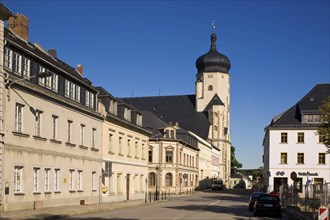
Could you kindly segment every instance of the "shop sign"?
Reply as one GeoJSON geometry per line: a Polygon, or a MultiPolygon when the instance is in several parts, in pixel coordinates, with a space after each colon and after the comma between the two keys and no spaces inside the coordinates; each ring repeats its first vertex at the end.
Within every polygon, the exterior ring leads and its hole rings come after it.
{"type": "Polygon", "coordinates": [[[298,172],[298,175],[303,176],[318,176],[318,173],[317,172],[313,173],[311,173],[307,171],[308,172],[298,172]]]}

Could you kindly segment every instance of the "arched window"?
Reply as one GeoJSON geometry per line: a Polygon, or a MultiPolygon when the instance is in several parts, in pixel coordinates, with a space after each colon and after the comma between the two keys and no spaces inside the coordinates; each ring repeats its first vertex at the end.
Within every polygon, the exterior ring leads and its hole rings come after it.
{"type": "Polygon", "coordinates": [[[155,173],[151,172],[153,173],[149,173],[149,186],[155,186],[156,177],[155,173]]]}
{"type": "Polygon", "coordinates": [[[171,173],[167,173],[166,176],[166,186],[172,186],[173,177],[171,173]]]}
{"type": "Polygon", "coordinates": [[[208,86],[208,91],[213,91],[213,86],[211,85],[208,86]]]}

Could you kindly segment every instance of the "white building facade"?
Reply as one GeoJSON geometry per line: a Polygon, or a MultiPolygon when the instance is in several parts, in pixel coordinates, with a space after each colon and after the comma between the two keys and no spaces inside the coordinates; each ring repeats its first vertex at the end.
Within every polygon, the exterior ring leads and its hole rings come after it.
{"type": "Polygon", "coordinates": [[[319,107],[322,103],[330,94],[330,84],[318,84],[304,97],[296,104],[287,111],[276,117],[272,121],[270,125],[266,127],[263,144],[264,150],[263,156],[265,173],[264,174],[264,181],[268,191],[279,191],[279,187],[284,184],[290,185],[294,183],[291,177],[291,173],[296,173],[296,180],[298,191],[302,192],[305,184],[323,184],[330,181],[330,155],[326,153],[326,148],[322,141],[322,137],[318,135],[317,130],[320,125],[319,107]]]}

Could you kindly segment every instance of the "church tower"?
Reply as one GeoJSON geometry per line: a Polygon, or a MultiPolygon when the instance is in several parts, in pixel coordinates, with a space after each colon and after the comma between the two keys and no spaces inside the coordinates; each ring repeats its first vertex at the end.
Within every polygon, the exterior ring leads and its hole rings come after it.
{"type": "Polygon", "coordinates": [[[228,57],[218,52],[216,47],[217,39],[215,32],[215,27],[213,23],[213,32],[211,36],[211,46],[209,51],[205,54],[199,57],[196,61],[197,74],[196,75],[196,112],[204,112],[209,117],[210,125],[208,136],[208,141],[212,143],[216,147],[220,149],[219,162],[220,174],[218,176],[224,180],[224,183],[228,188],[231,168],[231,151],[230,128],[230,77],[229,70],[231,66],[230,61],[228,57]]]}

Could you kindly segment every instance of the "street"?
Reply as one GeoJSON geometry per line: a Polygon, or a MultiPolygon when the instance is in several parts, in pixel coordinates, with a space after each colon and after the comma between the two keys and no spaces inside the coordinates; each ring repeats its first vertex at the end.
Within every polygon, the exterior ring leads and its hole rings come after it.
{"type": "MultiPolygon", "coordinates": [[[[199,193],[189,196],[175,196],[171,197],[166,201],[155,202],[139,206],[114,210],[71,216],[73,218],[86,219],[90,218],[97,219],[125,219],[129,220],[146,219],[158,220],[165,219],[177,220],[190,219],[206,219],[204,220],[213,219],[275,219],[274,217],[266,216],[254,217],[252,212],[249,212],[247,204],[248,200],[248,195],[238,195],[225,193],[221,191],[214,192],[199,193]]],[[[293,219],[293,217],[287,215],[284,211],[282,219],[293,219]]]]}

